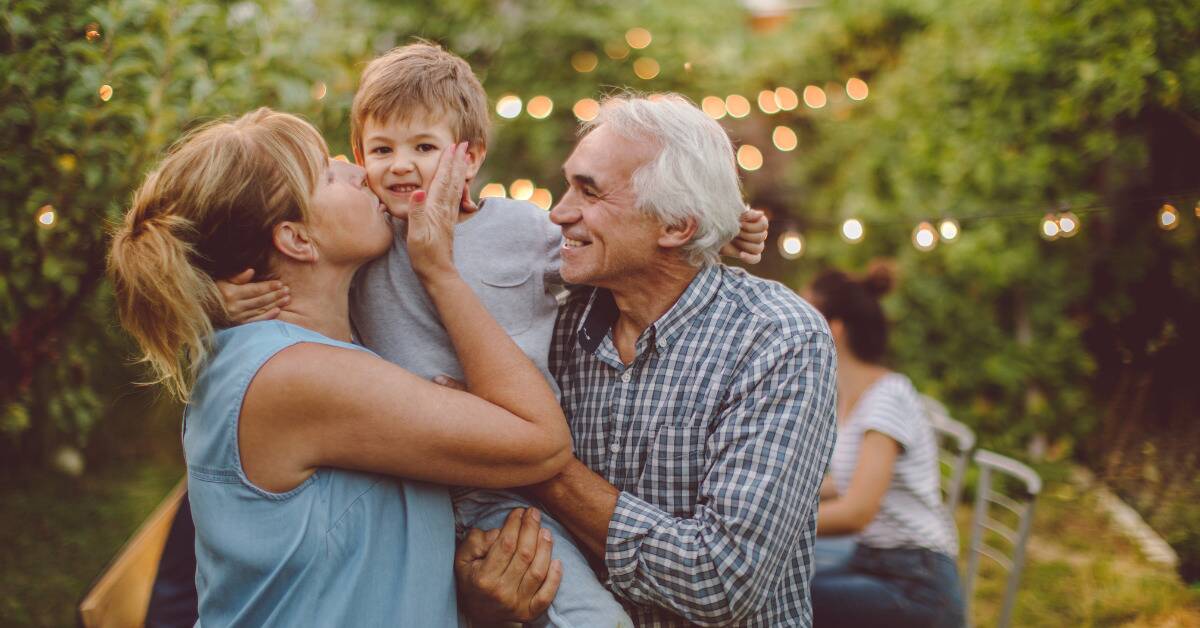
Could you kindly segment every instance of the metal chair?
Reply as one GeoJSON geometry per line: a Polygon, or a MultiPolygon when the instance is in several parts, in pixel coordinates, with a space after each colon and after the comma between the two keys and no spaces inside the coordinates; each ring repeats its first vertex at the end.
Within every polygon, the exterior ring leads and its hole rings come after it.
{"type": "Polygon", "coordinates": [[[979,567],[979,556],[985,556],[1003,567],[1008,574],[998,627],[1005,628],[1010,624],[1012,611],[1023,565],[1025,548],[1030,532],[1036,498],[1042,487],[1041,478],[1033,469],[1011,458],[981,448],[974,454],[974,460],[980,471],[978,480],[966,570],[963,575],[964,612],[970,625],[970,604],[974,583],[979,567]],[[993,486],[996,476],[1016,480],[1020,485],[1013,496],[1005,495],[993,486]],[[1017,517],[1014,527],[992,516],[992,506],[997,506],[1017,517]],[[1010,554],[988,543],[985,536],[1004,539],[1009,547],[1010,554]]]}
{"type": "Polygon", "coordinates": [[[941,480],[944,506],[952,519],[959,503],[970,455],[976,441],[974,432],[964,424],[952,419],[943,404],[931,397],[923,395],[923,400],[938,441],[938,457],[941,469],[941,480]]]}

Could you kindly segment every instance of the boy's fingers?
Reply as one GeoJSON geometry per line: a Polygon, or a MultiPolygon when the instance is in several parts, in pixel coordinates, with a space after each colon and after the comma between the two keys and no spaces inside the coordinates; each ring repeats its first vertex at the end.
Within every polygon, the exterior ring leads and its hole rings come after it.
{"type": "Polygon", "coordinates": [[[271,320],[277,317],[281,310],[279,307],[274,307],[261,314],[254,316],[243,321],[240,323],[250,323],[265,320],[271,320]]]}
{"type": "Polygon", "coordinates": [[[281,289],[269,292],[253,298],[244,299],[238,303],[238,311],[242,312],[260,310],[275,306],[282,306],[290,301],[290,296],[288,288],[281,288],[281,289]]]}
{"type": "Polygon", "coordinates": [[[248,268],[237,275],[228,279],[227,281],[235,285],[242,285],[248,283],[253,277],[255,272],[253,268],[248,268]]]}
{"type": "Polygon", "coordinates": [[[768,237],[768,232],[765,230],[761,231],[744,231],[738,235],[737,239],[746,242],[754,243],[756,244],[765,242],[768,237]]]}

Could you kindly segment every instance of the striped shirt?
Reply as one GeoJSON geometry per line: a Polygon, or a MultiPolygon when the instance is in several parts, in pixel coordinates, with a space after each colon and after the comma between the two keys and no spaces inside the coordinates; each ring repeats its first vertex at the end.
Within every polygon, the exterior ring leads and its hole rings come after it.
{"type": "Polygon", "coordinates": [[[828,465],[835,434],[835,353],[828,327],[819,313],[785,286],[724,266],[708,266],[701,270],[670,310],[639,336],[631,365],[621,363],[610,331],[619,314],[610,291],[590,288],[573,293],[560,312],[549,362],[561,388],[578,458],[621,491],[608,531],[604,561],[610,587],[623,601],[637,626],[728,625],[759,626],[811,626],[809,587],[819,485],[828,465]]]}
{"type": "Polygon", "coordinates": [[[876,431],[892,439],[901,446],[901,451],[895,462],[891,484],[874,519],[858,535],[858,544],[878,548],[924,548],[954,557],[958,552],[957,531],[942,506],[936,438],[920,397],[908,378],[898,373],[887,373],[864,392],[839,430],[830,469],[837,491],[843,494],[847,491],[858,463],[858,455],[863,435],[868,431],[876,431]]]}

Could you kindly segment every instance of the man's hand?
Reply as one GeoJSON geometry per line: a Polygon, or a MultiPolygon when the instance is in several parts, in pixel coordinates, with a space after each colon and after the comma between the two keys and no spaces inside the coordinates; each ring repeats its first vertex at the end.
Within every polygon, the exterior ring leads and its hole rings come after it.
{"type": "Polygon", "coordinates": [[[485,623],[511,621],[528,622],[540,616],[551,605],[562,578],[561,562],[551,560],[552,538],[549,531],[540,528],[540,513],[536,508],[512,510],[501,529],[486,532],[473,528],[455,553],[455,572],[460,598],[467,613],[474,619],[485,623]]]}
{"type": "Polygon", "coordinates": [[[241,324],[264,320],[274,319],[290,301],[289,288],[280,281],[272,281],[250,282],[254,275],[254,269],[247,269],[228,280],[218,280],[216,283],[222,297],[222,302],[229,320],[235,324],[241,324]]]}
{"type": "Polygon", "coordinates": [[[740,218],[741,229],[736,237],[720,249],[720,255],[727,257],[737,258],[748,264],[756,264],[760,261],[768,235],[769,222],[764,213],[758,210],[748,209],[742,213],[740,218]]]}

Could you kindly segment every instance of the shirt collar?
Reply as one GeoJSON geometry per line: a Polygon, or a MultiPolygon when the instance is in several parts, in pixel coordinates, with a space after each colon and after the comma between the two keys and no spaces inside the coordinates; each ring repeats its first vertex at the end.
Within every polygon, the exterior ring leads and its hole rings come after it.
{"type": "MultiPolygon", "coordinates": [[[[643,333],[639,343],[648,339],[653,340],[655,350],[663,352],[687,326],[691,319],[716,296],[722,277],[721,266],[715,264],[703,266],[671,308],[643,333]]],[[[594,353],[617,320],[619,313],[612,292],[606,289],[596,287],[583,313],[577,340],[578,344],[589,353],[594,353]]]]}

